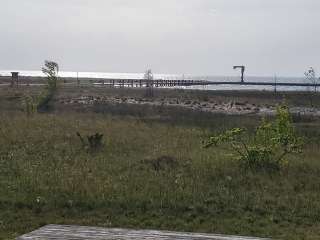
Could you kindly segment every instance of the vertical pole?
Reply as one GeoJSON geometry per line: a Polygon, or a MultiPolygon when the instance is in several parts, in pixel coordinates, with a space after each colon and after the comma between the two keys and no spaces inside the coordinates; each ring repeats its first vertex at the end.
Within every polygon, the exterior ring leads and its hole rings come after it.
{"type": "Polygon", "coordinates": [[[277,77],[275,74],[274,79],[274,92],[277,93],[277,77]]]}
{"type": "Polygon", "coordinates": [[[79,76],[78,75],[78,71],[77,73],[77,85],[80,86],[79,76]]]}
{"type": "Polygon", "coordinates": [[[243,66],[241,69],[241,82],[244,83],[244,72],[245,68],[243,66]]]}

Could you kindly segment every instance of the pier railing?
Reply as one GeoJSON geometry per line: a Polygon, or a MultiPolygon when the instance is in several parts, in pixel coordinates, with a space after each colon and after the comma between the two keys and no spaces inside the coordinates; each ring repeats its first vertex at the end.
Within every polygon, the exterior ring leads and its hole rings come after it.
{"type": "MultiPolygon", "coordinates": [[[[194,79],[156,79],[152,80],[140,79],[112,79],[83,78],[79,79],[73,78],[61,78],[61,83],[67,85],[90,85],[112,87],[154,87],[179,87],[198,86],[221,85],[230,85],[253,86],[271,86],[278,87],[276,86],[299,87],[320,87],[320,83],[293,82],[256,82],[252,81],[248,82],[234,81],[214,81],[194,79]]],[[[44,78],[40,77],[19,77],[19,81],[15,80],[16,85],[42,85],[46,84],[44,78]]],[[[0,86],[10,85],[13,86],[11,79],[11,77],[5,77],[1,76],[0,79],[0,86]]]]}
{"type": "Polygon", "coordinates": [[[171,80],[165,79],[152,80],[134,79],[103,79],[101,80],[91,81],[95,84],[105,85],[113,87],[151,87],[149,86],[156,87],[167,87],[190,86],[198,86],[221,85],[231,85],[254,86],[277,86],[300,87],[319,87],[320,83],[312,84],[314,83],[292,82],[247,82],[225,81],[218,81],[198,80],[194,80],[190,79],[186,80],[180,79],[171,80]]]}

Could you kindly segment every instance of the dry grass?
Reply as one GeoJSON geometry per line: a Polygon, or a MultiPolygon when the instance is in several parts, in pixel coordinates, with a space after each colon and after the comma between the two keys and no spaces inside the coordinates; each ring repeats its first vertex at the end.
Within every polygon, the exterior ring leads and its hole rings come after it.
{"type": "Polygon", "coordinates": [[[152,120],[135,116],[118,116],[107,114],[81,113],[43,114],[28,118],[23,114],[15,112],[4,112],[1,116],[0,131],[0,238],[11,239],[18,235],[48,223],[81,224],[90,225],[178,230],[248,235],[289,239],[317,239],[320,234],[320,187],[320,169],[318,144],[319,132],[316,127],[309,129],[310,124],[319,127],[319,122],[299,123],[301,133],[309,135],[310,141],[302,155],[291,158],[289,167],[280,173],[271,175],[251,172],[243,172],[230,154],[222,149],[203,150],[201,140],[206,137],[213,131],[219,131],[223,128],[240,124],[254,127],[257,123],[256,118],[215,116],[210,118],[211,128],[192,122],[184,125],[181,119],[175,122],[164,119],[152,120]],[[82,146],[76,132],[86,135],[97,133],[104,133],[104,148],[94,153],[88,153],[82,146]]]}

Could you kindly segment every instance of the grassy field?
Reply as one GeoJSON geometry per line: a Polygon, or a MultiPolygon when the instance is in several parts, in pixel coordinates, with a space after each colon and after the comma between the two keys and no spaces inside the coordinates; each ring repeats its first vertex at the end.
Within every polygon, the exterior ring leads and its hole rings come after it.
{"type": "MultiPolygon", "coordinates": [[[[212,131],[205,128],[181,126],[132,118],[96,114],[38,115],[28,118],[21,114],[1,115],[0,206],[0,236],[6,240],[48,223],[56,223],[162,229],[265,236],[287,239],[315,239],[320,235],[319,172],[320,168],[318,144],[309,144],[306,148],[304,154],[290,159],[290,166],[285,171],[272,175],[242,171],[229,153],[221,149],[202,149],[201,143],[212,131]],[[104,134],[104,149],[90,154],[83,148],[76,132],[86,135],[98,132],[104,134]]],[[[212,128],[223,129],[219,118],[212,122],[212,128]]],[[[233,119],[237,124],[244,119],[233,119]]]]}
{"type": "MultiPolygon", "coordinates": [[[[12,239],[21,234],[50,223],[91,225],[95,226],[158,229],[272,237],[278,239],[318,239],[320,234],[320,167],[319,156],[320,123],[319,119],[296,120],[295,124],[300,134],[307,139],[303,154],[288,157],[290,165],[278,173],[269,174],[260,172],[244,171],[231,154],[223,147],[208,149],[202,148],[202,141],[212,134],[236,126],[252,129],[259,125],[260,118],[253,116],[227,116],[183,111],[179,109],[155,109],[141,106],[129,111],[129,106],[124,106],[120,112],[109,108],[96,112],[67,111],[39,114],[29,117],[18,109],[0,112],[0,239],[12,239]],[[95,151],[87,151],[83,146],[76,132],[84,136],[100,133],[104,135],[102,148],[95,151]]],[[[15,107],[18,103],[6,98],[15,107]]]]}

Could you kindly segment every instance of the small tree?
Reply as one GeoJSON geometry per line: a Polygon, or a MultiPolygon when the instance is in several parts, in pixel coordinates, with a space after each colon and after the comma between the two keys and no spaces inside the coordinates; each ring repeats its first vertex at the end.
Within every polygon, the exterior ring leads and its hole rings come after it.
{"type": "Polygon", "coordinates": [[[314,87],[314,92],[317,92],[317,86],[318,80],[316,76],[316,73],[313,67],[310,67],[304,74],[306,78],[307,81],[311,83],[314,87]]]}
{"type": "Polygon", "coordinates": [[[144,76],[144,80],[146,80],[146,96],[149,97],[153,97],[153,78],[154,80],[153,75],[151,69],[149,69],[145,72],[144,76]]]}
{"type": "Polygon", "coordinates": [[[42,69],[42,71],[47,77],[47,89],[40,94],[37,108],[38,112],[40,112],[48,109],[49,105],[49,103],[53,97],[57,89],[58,81],[59,66],[56,62],[50,61],[45,61],[45,65],[42,69]]]}
{"type": "Polygon", "coordinates": [[[46,59],[45,64],[45,65],[42,69],[42,71],[47,77],[48,88],[52,91],[54,91],[57,87],[58,79],[59,67],[58,63],[51,61],[47,61],[46,59]]]}
{"type": "Polygon", "coordinates": [[[301,153],[303,142],[301,138],[296,135],[292,122],[291,116],[287,107],[282,106],[277,108],[277,115],[275,120],[270,122],[263,120],[261,124],[254,132],[253,137],[248,134],[246,129],[240,128],[231,129],[217,136],[210,137],[208,142],[205,145],[206,148],[213,146],[217,146],[218,144],[225,143],[235,152],[237,157],[241,164],[245,169],[258,170],[263,170],[270,171],[279,170],[288,163],[284,158],[289,154],[301,153]]]}

